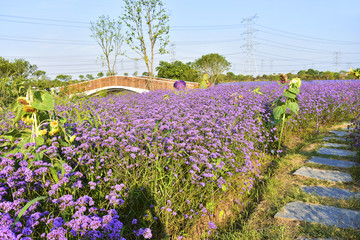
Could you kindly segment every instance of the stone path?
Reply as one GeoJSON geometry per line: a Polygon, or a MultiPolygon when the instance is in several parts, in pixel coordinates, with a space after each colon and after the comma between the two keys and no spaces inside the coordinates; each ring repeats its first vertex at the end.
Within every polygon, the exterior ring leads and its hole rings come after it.
{"type": "Polygon", "coordinates": [[[349,133],[348,132],[340,131],[330,131],[330,133],[332,133],[339,137],[345,137],[349,135],[349,133]]]}
{"type": "Polygon", "coordinates": [[[324,146],[327,147],[339,148],[344,147],[348,147],[348,145],[346,144],[330,143],[324,143],[323,147],[324,146]]]}
{"type": "Polygon", "coordinates": [[[327,206],[316,204],[311,204],[297,201],[286,204],[283,211],[277,213],[274,217],[280,218],[284,218],[292,220],[308,221],[309,222],[318,223],[330,226],[336,226],[342,228],[360,228],[360,211],[351,210],[339,208],[331,206],[327,206]]]}
{"type": "Polygon", "coordinates": [[[350,174],[338,171],[314,169],[310,167],[302,167],[293,174],[296,175],[312,178],[315,178],[320,180],[324,180],[338,182],[349,182],[353,180],[350,174]]]}
{"type": "Polygon", "coordinates": [[[333,148],[320,148],[318,151],[319,154],[329,155],[340,156],[348,157],[348,156],[352,157],[356,156],[356,152],[352,151],[339,149],[333,148]]]}
{"type": "Polygon", "coordinates": [[[345,189],[335,188],[324,187],[316,186],[303,186],[302,189],[304,192],[322,197],[327,197],[339,199],[347,199],[356,197],[360,197],[360,193],[355,193],[345,189]]]}
{"type": "MultiPolygon", "coordinates": [[[[275,216],[275,218],[281,218],[291,220],[297,220],[304,221],[331,226],[336,226],[340,228],[353,228],[360,229],[360,211],[346,209],[316,204],[295,201],[287,204],[275,216]]],[[[313,156],[307,163],[312,163],[342,168],[348,168],[358,164],[354,162],[335,159],[341,157],[352,157],[356,156],[356,152],[340,149],[349,147],[347,144],[331,143],[333,141],[347,142],[345,137],[349,135],[348,132],[340,131],[329,131],[337,137],[325,137],[322,141],[330,141],[324,144],[317,152],[317,153],[329,156],[329,158],[313,156]]],[[[321,180],[339,182],[351,182],[353,180],[350,174],[340,171],[322,170],[304,166],[294,172],[295,175],[321,180]]],[[[353,198],[360,198],[360,193],[351,191],[346,189],[323,187],[319,186],[303,186],[302,190],[307,193],[322,197],[326,197],[346,200],[353,198]]]]}
{"type": "Polygon", "coordinates": [[[346,138],[336,137],[325,137],[324,136],[323,141],[330,141],[334,140],[337,141],[346,142],[346,138]]]}
{"type": "Polygon", "coordinates": [[[312,163],[326,165],[336,167],[348,168],[356,165],[356,163],[354,162],[346,161],[342,160],[328,159],[330,158],[314,157],[314,156],[306,163],[312,163]]]}

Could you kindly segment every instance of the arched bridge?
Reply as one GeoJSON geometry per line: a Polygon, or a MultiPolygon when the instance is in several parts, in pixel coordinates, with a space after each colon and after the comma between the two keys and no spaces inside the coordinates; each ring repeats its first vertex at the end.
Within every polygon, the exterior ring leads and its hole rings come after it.
{"type": "MultiPolygon", "coordinates": [[[[130,91],[139,93],[148,92],[147,86],[149,79],[148,77],[139,77],[117,76],[110,76],[83,82],[69,85],[65,87],[60,88],[60,91],[70,94],[80,93],[84,93],[87,95],[91,95],[97,92],[104,90],[108,90],[112,91],[118,89],[130,91]]],[[[153,78],[152,83],[152,90],[169,90],[174,89],[173,85],[177,80],[157,78],[153,78]]],[[[199,87],[199,83],[191,82],[186,82],[186,87],[190,89],[199,87]]]]}

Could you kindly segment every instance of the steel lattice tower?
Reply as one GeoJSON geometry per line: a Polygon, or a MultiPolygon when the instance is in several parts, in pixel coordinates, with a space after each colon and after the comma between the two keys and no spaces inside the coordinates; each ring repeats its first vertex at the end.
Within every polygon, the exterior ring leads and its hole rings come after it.
{"type": "Polygon", "coordinates": [[[247,24],[247,30],[242,34],[247,36],[246,37],[246,44],[242,46],[245,47],[247,56],[247,62],[246,60],[247,66],[247,74],[250,75],[253,73],[255,77],[256,75],[257,77],[258,73],[256,62],[256,59],[254,53],[254,45],[255,45],[254,41],[254,37],[253,35],[255,30],[253,27],[253,21],[257,18],[257,15],[247,18],[243,19],[242,22],[247,24]]]}

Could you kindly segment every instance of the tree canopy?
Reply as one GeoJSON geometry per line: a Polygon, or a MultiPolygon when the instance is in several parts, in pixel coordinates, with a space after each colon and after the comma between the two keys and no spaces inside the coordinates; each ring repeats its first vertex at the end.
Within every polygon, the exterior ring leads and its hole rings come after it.
{"type": "Polygon", "coordinates": [[[194,65],[195,69],[197,69],[203,73],[204,74],[208,74],[209,78],[209,81],[211,85],[216,84],[218,77],[224,72],[230,69],[231,65],[231,63],[227,61],[224,57],[216,53],[213,53],[205,55],[195,61],[194,65]]]}
{"type": "Polygon", "coordinates": [[[186,64],[180,61],[175,61],[171,63],[163,61],[160,61],[159,65],[156,69],[157,73],[158,72],[157,76],[161,78],[176,79],[178,80],[191,81],[193,82],[198,81],[199,76],[197,71],[192,67],[192,63],[186,63],[186,64]]]}

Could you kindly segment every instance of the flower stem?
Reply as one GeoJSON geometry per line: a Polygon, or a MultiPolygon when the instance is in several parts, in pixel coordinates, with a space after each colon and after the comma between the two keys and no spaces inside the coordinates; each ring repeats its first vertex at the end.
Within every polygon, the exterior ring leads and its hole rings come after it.
{"type": "Polygon", "coordinates": [[[282,121],[282,125],[280,135],[278,146],[278,150],[280,150],[281,141],[283,133],[285,118],[285,114],[283,114],[282,121]]]}

